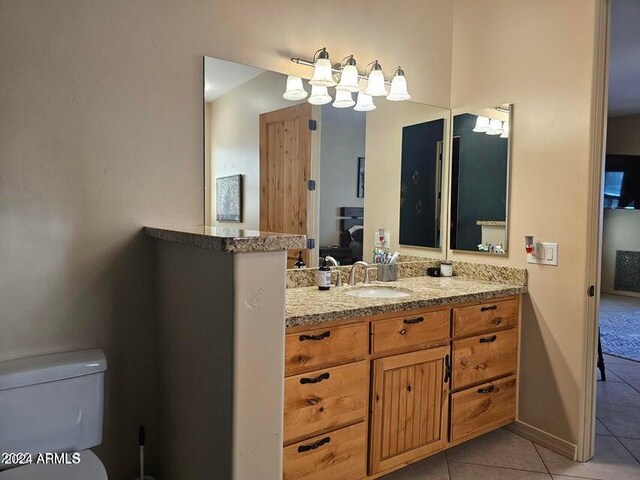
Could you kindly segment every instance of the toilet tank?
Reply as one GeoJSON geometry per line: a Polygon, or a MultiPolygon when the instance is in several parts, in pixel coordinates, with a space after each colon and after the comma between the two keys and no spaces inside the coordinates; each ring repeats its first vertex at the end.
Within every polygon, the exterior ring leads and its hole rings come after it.
{"type": "Polygon", "coordinates": [[[0,362],[0,452],[16,452],[33,453],[80,451],[100,444],[102,440],[104,378],[106,360],[102,350],[86,350],[33,357],[0,362]]]}

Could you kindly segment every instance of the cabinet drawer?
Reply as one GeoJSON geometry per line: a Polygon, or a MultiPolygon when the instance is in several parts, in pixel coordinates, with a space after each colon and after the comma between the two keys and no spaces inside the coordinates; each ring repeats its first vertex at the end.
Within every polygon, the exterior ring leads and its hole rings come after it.
{"type": "Polygon", "coordinates": [[[434,343],[439,340],[445,340],[449,338],[450,332],[450,309],[431,312],[373,322],[372,327],[373,336],[372,345],[372,353],[385,352],[434,343]]]}
{"type": "Polygon", "coordinates": [[[322,366],[327,364],[338,363],[363,357],[368,353],[368,323],[316,329],[301,333],[286,335],[285,340],[285,374],[290,375],[322,366]]]}
{"type": "Polygon", "coordinates": [[[283,453],[283,480],[358,480],[364,478],[366,474],[366,422],[358,424],[319,436],[285,447],[283,453]]]}
{"type": "Polygon", "coordinates": [[[364,419],[367,414],[367,403],[369,380],[367,361],[358,362],[285,378],[284,427],[284,443],[364,419]]]}
{"type": "Polygon", "coordinates": [[[516,375],[458,392],[453,394],[451,400],[451,441],[453,442],[473,436],[499,424],[515,420],[516,408],[516,375]]]}
{"type": "Polygon", "coordinates": [[[500,328],[515,326],[518,322],[518,314],[519,300],[510,300],[458,308],[454,308],[453,313],[454,336],[464,336],[471,335],[500,328]]]}
{"type": "Polygon", "coordinates": [[[459,340],[453,340],[453,355],[452,388],[457,389],[470,385],[483,382],[493,378],[515,372],[517,363],[517,342],[518,336],[516,328],[485,334],[459,340]]]}

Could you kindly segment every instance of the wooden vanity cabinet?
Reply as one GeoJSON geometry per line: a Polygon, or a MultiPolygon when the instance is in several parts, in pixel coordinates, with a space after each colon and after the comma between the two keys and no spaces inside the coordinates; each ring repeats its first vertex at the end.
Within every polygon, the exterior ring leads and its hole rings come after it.
{"type": "Polygon", "coordinates": [[[283,478],[287,480],[372,480],[430,455],[514,421],[516,417],[517,393],[517,357],[519,341],[519,297],[511,297],[459,305],[450,305],[343,321],[329,322],[320,328],[306,329],[300,326],[288,331],[285,340],[285,384],[283,478]]]}

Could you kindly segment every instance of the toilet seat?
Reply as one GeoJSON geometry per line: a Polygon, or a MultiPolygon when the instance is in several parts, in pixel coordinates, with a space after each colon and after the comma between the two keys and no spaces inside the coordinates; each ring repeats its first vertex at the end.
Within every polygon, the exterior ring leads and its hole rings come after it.
{"type": "Polygon", "coordinates": [[[21,466],[0,472],[0,480],[108,480],[105,468],[99,458],[90,450],[85,450],[80,452],[80,463],[73,465],[52,465],[34,464],[21,466]]]}

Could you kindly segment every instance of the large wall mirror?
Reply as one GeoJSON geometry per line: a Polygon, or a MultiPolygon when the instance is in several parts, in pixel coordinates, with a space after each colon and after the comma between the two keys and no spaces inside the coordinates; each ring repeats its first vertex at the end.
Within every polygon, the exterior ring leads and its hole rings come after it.
{"type": "Polygon", "coordinates": [[[450,250],[506,255],[508,249],[508,198],[510,143],[512,118],[512,105],[507,104],[453,116],[451,155],[450,223],[450,250]]]}
{"type": "MultiPolygon", "coordinates": [[[[297,99],[292,95],[283,96],[288,80],[287,75],[205,56],[204,63],[204,109],[205,221],[206,225],[290,233],[302,233],[315,242],[300,255],[307,266],[317,266],[320,257],[331,255],[342,264],[350,264],[361,259],[371,263],[374,232],[383,227],[390,233],[392,249],[400,249],[400,243],[439,248],[443,241],[441,188],[442,156],[451,111],[411,101],[394,102],[375,96],[376,109],[363,105],[365,111],[356,111],[350,101],[344,109],[334,105],[335,92],[330,87],[331,103],[319,105],[309,103],[309,96],[297,99]],[[402,216],[402,225],[412,224],[408,230],[400,226],[402,216]]],[[[312,93],[306,79],[299,85],[290,85],[292,92],[297,89],[312,93]]],[[[288,266],[292,268],[301,252],[289,251],[288,266]]]]}

